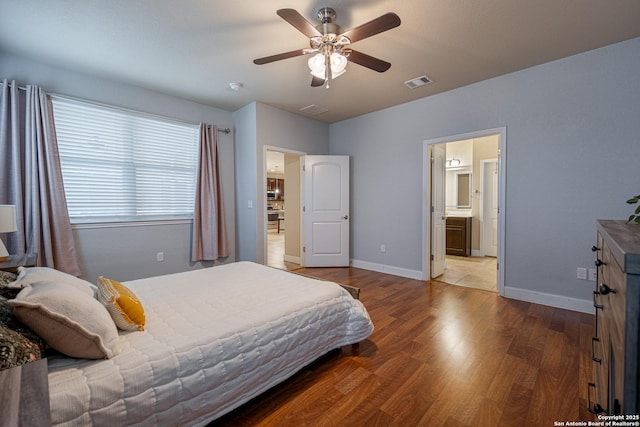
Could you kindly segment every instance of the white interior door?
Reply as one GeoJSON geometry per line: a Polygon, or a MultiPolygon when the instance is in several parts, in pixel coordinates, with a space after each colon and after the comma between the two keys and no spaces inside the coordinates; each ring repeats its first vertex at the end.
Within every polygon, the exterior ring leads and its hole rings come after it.
{"type": "Polygon", "coordinates": [[[445,168],[446,144],[438,144],[431,147],[431,223],[432,230],[431,247],[431,277],[434,278],[443,274],[446,266],[446,223],[445,200],[445,168]]]}
{"type": "Polygon", "coordinates": [[[350,224],[349,217],[349,156],[312,156],[308,155],[304,157],[303,238],[303,249],[302,254],[303,266],[314,267],[350,266],[349,243],[350,224]]]}
{"type": "Polygon", "coordinates": [[[498,236],[498,165],[497,161],[483,162],[483,223],[482,228],[483,251],[485,256],[497,256],[498,236]]]}

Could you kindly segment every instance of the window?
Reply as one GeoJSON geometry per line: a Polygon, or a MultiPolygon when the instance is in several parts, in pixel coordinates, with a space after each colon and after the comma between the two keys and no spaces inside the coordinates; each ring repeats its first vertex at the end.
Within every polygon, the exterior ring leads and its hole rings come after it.
{"type": "Polygon", "coordinates": [[[65,191],[70,219],[73,224],[84,223],[139,221],[192,218],[194,201],[198,138],[198,125],[172,121],[168,119],[61,97],[53,97],[55,124],[65,191]]]}

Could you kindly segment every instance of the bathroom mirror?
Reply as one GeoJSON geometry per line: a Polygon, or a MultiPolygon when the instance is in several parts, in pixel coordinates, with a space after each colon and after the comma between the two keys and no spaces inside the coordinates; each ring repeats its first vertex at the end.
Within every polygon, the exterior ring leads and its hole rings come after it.
{"type": "Polygon", "coordinates": [[[471,209],[471,172],[455,172],[456,204],[456,208],[461,209],[471,209]]]}

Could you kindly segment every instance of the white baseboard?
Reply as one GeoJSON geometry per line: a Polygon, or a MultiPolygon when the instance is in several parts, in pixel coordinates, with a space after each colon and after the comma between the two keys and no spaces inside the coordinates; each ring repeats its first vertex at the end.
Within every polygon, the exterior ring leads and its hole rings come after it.
{"type": "MultiPolygon", "coordinates": [[[[591,300],[585,300],[545,293],[510,287],[504,287],[504,297],[558,308],[591,314],[594,314],[594,308],[591,300]]],[[[352,259],[350,264],[354,267],[408,278],[422,281],[422,272],[414,270],[407,269],[381,264],[374,263],[352,259]]]]}
{"type": "Polygon", "coordinates": [[[301,258],[285,254],[284,253],[283,259],[286,263],[287,262],[298,264],[301,264],[301,258]]]}
{"type": "Polygon", "coordinates": [[[472,249],[471,252],[471,256],[478,257],[482,257],[484,256],[484,252],[480,250],[474,249],[472,249]]]}
{"type": "Polygon", "coordinates": [[[592,301],[573,298],[551,294],[543,293],[522,289],[510,287],[504,287],[504,296],[508,298],[559,308],[586,313],[590,314],[594,314],[594,307],[592,301]]]}
{"type": "Polygon", "coordinates": [[[398,276],[418,280],[422,280],[422,272],[420,271],[413,270],[396,267],[387,265],[374,263],[352,259],[351,262],[351,266],[364,269],[398,276]]]}

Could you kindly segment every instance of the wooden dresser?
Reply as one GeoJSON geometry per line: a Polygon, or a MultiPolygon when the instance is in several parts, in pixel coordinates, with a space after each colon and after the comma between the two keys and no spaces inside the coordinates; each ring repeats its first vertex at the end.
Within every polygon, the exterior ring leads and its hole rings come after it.
{"type": "Polygon", "coordinates": [[[639,364],[640,304],[640,225],[612,220],[599,220],[597,224],[597,245],[592,248],[597,253],[596,264],[598,271],[596,289],[593,293],[594,306],[596,310],[595,335],[592,339],[592,358],[594,365],[594,381],[588,385],[588,400],[589,410],[594,413],[619,414],[638,414],[640,410],[639,388],[640,380],[639,364]]]}

